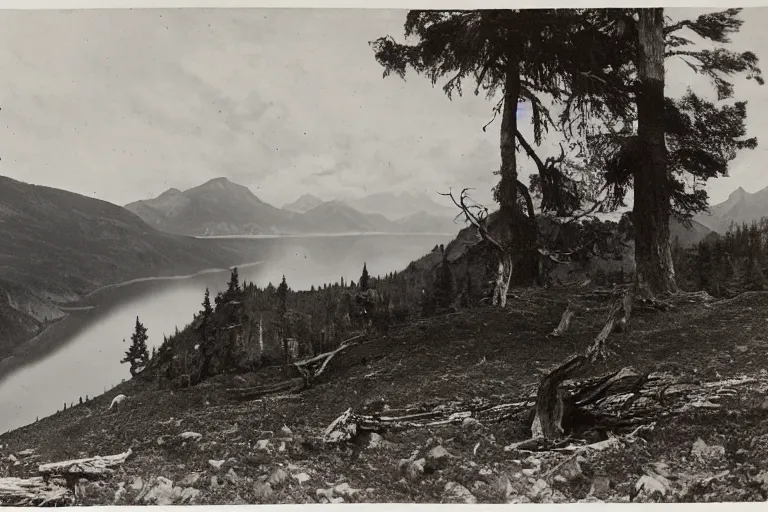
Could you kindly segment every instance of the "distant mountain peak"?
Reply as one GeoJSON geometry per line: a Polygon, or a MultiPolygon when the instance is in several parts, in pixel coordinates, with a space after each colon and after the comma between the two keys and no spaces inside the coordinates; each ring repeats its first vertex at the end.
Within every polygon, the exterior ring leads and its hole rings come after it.
{"type": "Polygon", "coordinates": [[[728,198],[729,200],[734,199],[739,199],[744,197],[748,194],[743,187],[739,186],[736,190],[731,193],[728,198]]]}
{"type": "Polygon", "coordinates": [[[177,196],[182,194],[182,193],[179,189],[175,188],[170,188],[158,196],[158,198],[164,197],[177,196]]]}
{"type": "Polygon", "coordinates": [[[323,204],[325,202],[317,197],[309,193],[305,193],[294,201],[283,206],[285,210],[293,211],[303,213],[323,204]]]}

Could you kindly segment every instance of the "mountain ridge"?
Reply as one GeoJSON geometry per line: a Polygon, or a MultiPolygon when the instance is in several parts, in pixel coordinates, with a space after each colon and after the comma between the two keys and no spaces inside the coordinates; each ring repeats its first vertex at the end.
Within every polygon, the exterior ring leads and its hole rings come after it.
{"type": "Polygon", "coordinates": [[[729,194],[726,200],[710,207],[709,212],[693,216],[695,220],[712,230],[722,235],[726,232],[732,223],[739,224],[757,221],[764,217],[768,217],[768,186],[753,193],[748,192],[741,186],[729,194]]]}
{"type": "Polygon", "coordinates": [[[224,177],[219,177],[187,190],[169,189],[154,198],[129,203],[125,207],[157,229],[170,233],[197,236],[227,236],[269,234],[279,235],[332,234],[349,232],[420,233],[451,233],[458,230],[452,222],[454,215],[450,209],[441,207],[427,198],[423,200],[406,192],[399,194],[386,193],[371,194],[369,202],[365,198],[354,200],[355,204],[369,205],[361,210],[346,200],[324,201],[311,194],[304,194],[282,208],[275,207],[261,200],[246,187],[235,183],[224,177]],[[381,212],[392,197],[396,198],[394,206],[388,210],[389,215],[381,212]],[[412,205],[399,211],[400,204],[412,205]]]}
{"type": "Polygon", "coordinates": [[[109,202],[54,188],[29,184],[0,176],[0,225],[4,234],[4,243],[0,250],[0,359],[4,358],[20,344],[39,333],[48,323],[65,315],[60,306],[76,301],[102,286],[141,277],[149,277],[181,271],[195,272],[206,268],[228,266],[238,262],[238,255],[226,245],[162,232],[150,227],[137,215],[109,202]]]}

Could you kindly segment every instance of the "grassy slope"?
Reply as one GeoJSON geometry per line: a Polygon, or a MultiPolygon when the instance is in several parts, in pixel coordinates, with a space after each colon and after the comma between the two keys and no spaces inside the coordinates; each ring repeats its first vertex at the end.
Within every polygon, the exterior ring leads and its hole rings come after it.
{"type": "MultiPolygon", "coordinates": [[[[154,383],[128,382],[92,401],[0,437],[0,476],[32,474],[38,463],[88,455],[120,453],[132,445],[135,454],[123,469],[101,487],[91,485],[82,503],[111,504],[119,483],[164,476],[176,482],[190,471],[201,471],[199,503],[316,502],[316,490],[342,480],[363,491],[346,501],[381,502],[450,502],[443,489],[447,481],[456,481],[471,489],[481,503],[501,500],[496,482],[502,474],[510,477],[514,489],[526,494],[533,484],[519,471],[530,466],[523,455],[503,451],[504,446],[529,435],[524,426],[512,420],[476,431],[453,427],[391,433],[385,450],[356,449],[349,453],[307,442],[346,408],[360,409],[367,400],[383,398],[393,409],[416,403],[490,397],[500,400],[521,395],[535,386],[540,373],[586,345],[601,327],[607,304],[576,297],[572,289],[522,291],[506,310],[480,309],[423,320],[391,331],[389,335],[350,350],[334,360],[331,379],[302,394],[300,401],[268,400],[265,412],[258,403],[230,403],[223,389],[238,384],[233,377],[221,377],[184,391],[158,390],[154,383]],[[423,483],[415,484],[403,480],[397,463],[433,438],[456,456],[445,469],[424,477],[423,483]],[[291,480],[275,487],[275,494],[267,498],[256,496],[253,483],[281,465],[292,474],[305,471],[312,479],[303,485],[291,480]],[[248,447],[285,424],[293,430],[295,439],[285,452],[265,454],[248,447]],[[576,317],[570,334],[552,341],[544,336],[554,328],[569,296],[591,310],[576,317]],[[175,436],[187,430],[204,434],[199,444],[157,443],[161,435],[175,436]],[[36,448],[39,458],[14,466],[5,461],[5,455],[29,448],[36,448]],[[103,414],[113,397],[121,392],[132,397],[117,414],[103,414]],[[240,481],[212,489],[209,481],[214,474],[222,480],[231,467],[240,481]],[[222,469],[215,470],[206,462],[210,459],[229,459],[222,469]]],[[[572,501],[584,498],[595,476],[607,476],[613,481],[607,501],[624,501],[646,463],[667,462],[672,472],[710,475],[728,468],[730,475],[683,498],[690,501],[765,500],[766,494],[750,480],[764,466],[768,450],[768,412],[763,407],[765,389],[752,389],[736,401],[725,403],[723,410],[690,414],[665,421],[638,443],[625,450],[588,455],[583,466],[586,478],[567,485],[545,478],[557,491],[554,499],[572,501]],[[704,464],[689,457],[690,446],[697,438],[726,447],[724,459],[704,464]]],[[[611,338],[615,357],[590,369],[595,373],[631,364],[638,369],[664,369],[694,376],[758,375],[765,367],[767,294],[754,293],[711,305],[684,304],[666,313],[637,310],[630,331],[611,338]]],[[[532,477],[538,479],[565,457],[541,457],[544,467],[532,477]]],[[[116,503],[131,504],[138,492],[130,490],[116,503]]]]}

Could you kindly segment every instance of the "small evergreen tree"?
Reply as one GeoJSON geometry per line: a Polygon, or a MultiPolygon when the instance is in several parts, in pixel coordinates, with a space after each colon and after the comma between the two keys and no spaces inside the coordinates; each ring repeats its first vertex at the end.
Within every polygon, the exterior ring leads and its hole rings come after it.
{"type": "Polygon", "coordinates": [[[446,308],[450,306],[453,300],[454,290],[452,273],[448,262],[446,253],[442,252],[442,260],[437,270],[437,274],[435,282],[435,300],[438,308],[446,308]]]}
{"type": "Polygon", "coordinates": [[[364,263],[362,274],[359,281],[359,285],[361,290],[364,291],[368,290],[369,284],[369,279],[370,277],[368,272],[366,263],[364,263]]]}
{"type": "Polygon", "coordinates": [[[227,291],[230,296],[240,291],[239,278],[238,271],[237,267],[234,267],[231,272],[230,280],[228,283],[228,287],[227,291]]]}
{"type": "Polygon", "coordinates": [[[205,320],[209,319],[213,315],[213,311],[210,300],[210,293],[208,288],[206,287],[203,304],[202,302],[203,309],[201,313],[205,320]]]}
{"type": "Polygon", "coordinates": [[[285,276],[283,274],[282,280],[280,284],[277,289],[278,307],[278,312],[281,318],[283,318],[287,312],[287,299],[288,287],[285,276]]]}
{"type": "Polygon", "coordinates": [[[136,375],[138,369],[146,366],[149,358],[149,354],[146,342],[148,341],[147,329],[140,321],[137,316],[134,334],[131,337],[131,344],[125,354],[125,358],[120,363],[130,363],[130,372],[132,376],[136,375]]]}

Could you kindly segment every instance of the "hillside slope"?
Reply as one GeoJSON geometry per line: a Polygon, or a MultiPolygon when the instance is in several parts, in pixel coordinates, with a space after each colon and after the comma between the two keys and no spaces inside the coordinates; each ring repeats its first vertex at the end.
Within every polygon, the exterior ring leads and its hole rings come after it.
{"type": "Polygon", "coordinates": [[[151,228],[135,215],[113,204],[57,189],[27,184],[0,176],[0,228],[3,234],[3,242],[0,246],[0,359],[7,357],[12,348],[39,332],[46,322],[64,316],[58,305],[74,301],[102,286],[139,277],[187,273],[237,263],[237,253],[221,244],[163,233],[151,228]]]}
{"type": "Polygon", "coordinates": [[[384,432],[382,438],[362,438],[346,447],[326,446],[317,439],[328,424],[349,407],[358,412],[377,402],[396,410],[420,404],[445,405],[482,397],[502,404],[515,400],[534,389],[543,371],[586,346],[602,327],[608,304],[585,289],[517,290],[510,309],[480,308],[431,318],[398,327],[385,336],[373,336],[333,359],[329,376],[291,399],[235,402],[227,389],[265,383],[279,375],[278,367],[238,377],[222,376],[184,390],[158,389],[155,382],[132,380],[102,396],[0,437],[0,476],[31,476],[40,463],[133,451],[121,470],[104,482],[84,484],[78,505],[314,503],[332,498],[337,502],[497,503],[670,501],[675,502],[764,501],[768,492],[763,477],[768,454],[765,362],[764,317],[753,312],[768,308],[768,293],[749,293],[732,300],[704,304],[681,302],[667,312],[637,310],[630,329],[610,340],[614,355],[579,377],[632,365],[639,372],[663,371],[697,380],[725,379],[745,374],[756,379],[715,404],[663,418],[654,428],[604,450],[586,450],[577,457],[566,452],[528,453],[509,446],[531,436],[525,418],[514,417],[498,422],[471,422],[384,432]],[[582,305],[568,334],[558,339],[547,338],[570,300],[582,305]],[[412,468],[413,454],[425,454],[437,446],[423,471],[412,468]],[[105,412],[117,393],[130,397],[117,411],[105,412]],[[635,491],[654,474],[659,485],[635,491]]]}

